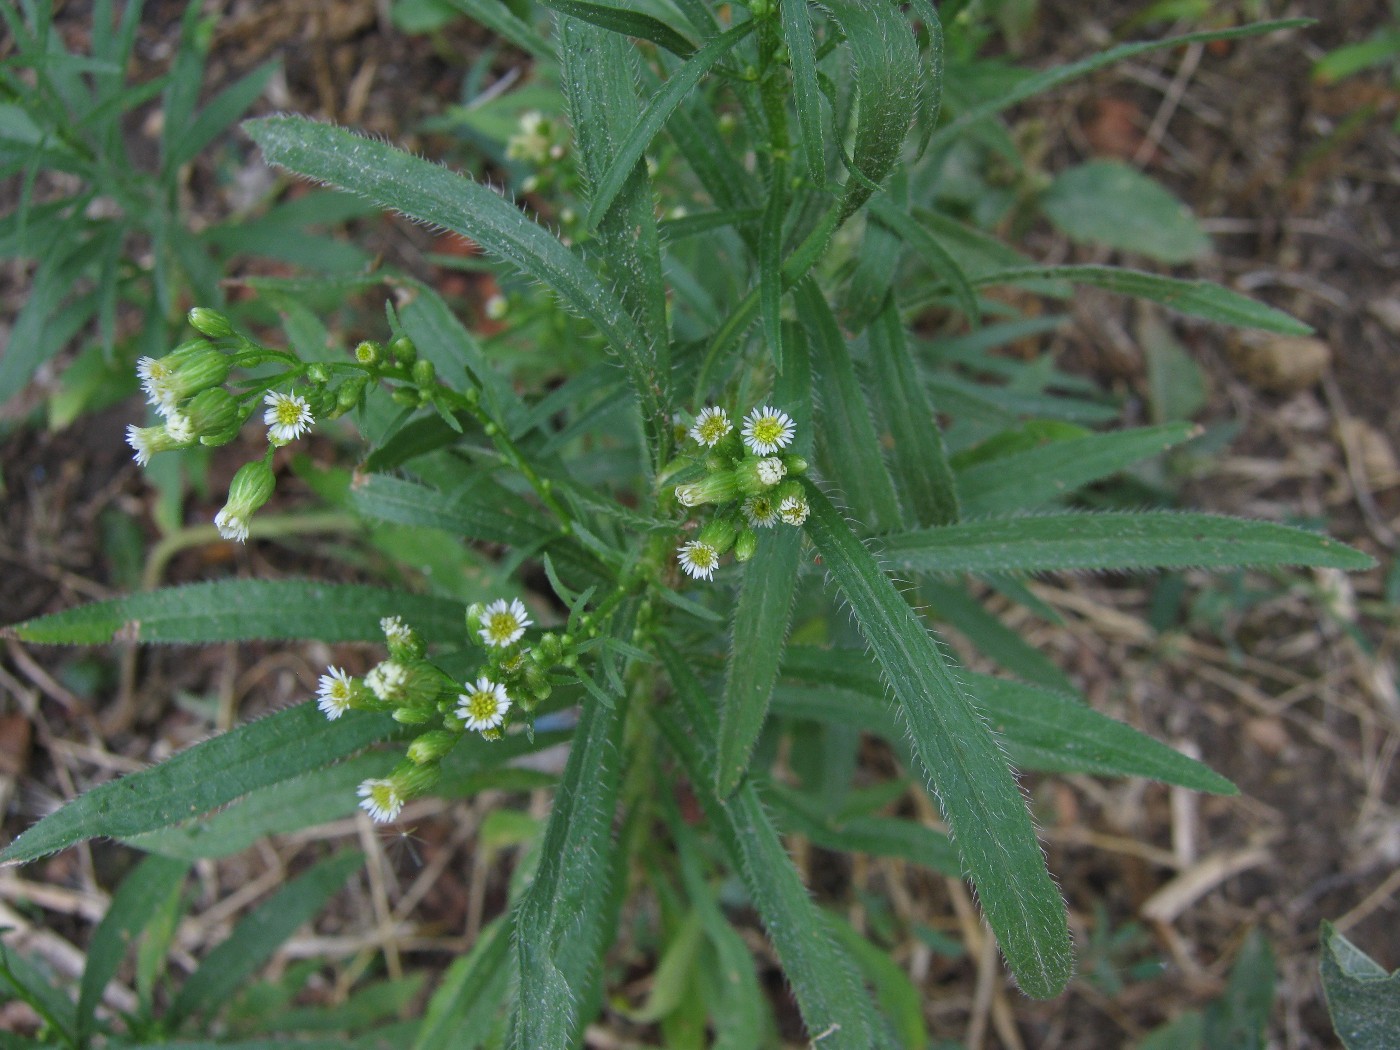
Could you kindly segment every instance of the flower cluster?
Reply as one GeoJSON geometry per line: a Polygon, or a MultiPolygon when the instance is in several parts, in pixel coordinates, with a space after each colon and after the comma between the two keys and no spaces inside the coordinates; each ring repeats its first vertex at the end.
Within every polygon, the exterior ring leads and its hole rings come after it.
{"type": "Polygon", "coordinates": [[[786,452],[795,438],[795,424],[787,413],[768,404],[750,410],[737,431],[727,411],[714,405],[703,408],[686,434],[695,445],[678,469],[703,469],[703,477],[675,486],[675,499],[686,509],[714,505],[717,511],[695,536],[676,549],[681,570],[695,579],[711,580],[723,556],[732,546],[737,561],[749,560],[757,546],[756,530],[782,524],[802,526],[810,510],[801,483],[793,479],[807,470],[807,462],[786,452]]]}
{"type": "Polygon", "coordinates": [[[388,656],[359,678],[339,667],[329,666],[318,682],[317,705],[328,720],[337,720],[352,710],[389,713],[396,721],[422,729],[407,748],[405,759],[387,777],[366,780],[359,786],[360,806],[378,822],[395,821],[405,803],[428,792],[436,782],[441,760],[467,732],[477,733],[487,740],[501,739],[514,711],[530,712],[552,692],[549,669],[562,661],[573,640],[546,633],[533,649],[520,644],[533,622],[520,599],[472,605],[467,612],[467,634],[482,645],[485,655],[476,675],[464,683],[453,679],[427,659],[427,647],[418,633],[398,615],[381,619],[388,656]]]}

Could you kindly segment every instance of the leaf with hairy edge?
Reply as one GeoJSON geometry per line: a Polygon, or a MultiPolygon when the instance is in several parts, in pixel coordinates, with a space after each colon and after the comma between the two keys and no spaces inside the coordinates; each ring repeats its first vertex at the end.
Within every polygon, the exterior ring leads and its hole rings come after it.
{"type": "Polygon", "coordinates": [[[1060,440],[976,464],[957,473],[957,487],[964,517],[1000,514],[1031,509],[1049,501],[1069,496],[1087,484],[1116,473],[1137,462],[1160,453],[1200,432],[1194,424],[1181,422],[1060,440]]]}
{"type": "Polygon", "coordinates": [[[647,40],[683,59],[691,56],[696,50],[695,45],[663,22],[641,12],[582,0],[539,0],[543,5],[571,18],[585,22],[616,35],[622,35],[647,40]]]}
{"type": "Polygon", "coordinates": [[[980,327],[981,315],[977,295],[967,275],[956,257],[922,226],[912,221],[907,212],[884,199],[876,197],[870,202],[870,213],[883,227],[891,231],[911,246],[924,260],[936,276],[947,282],[952,292],[955,303],[974,329],[980,327]]]}
{"type": "Polygon", "coordinates": [[[311,919],[343,885],[347,878],[363,865],[363,854],[348,851],[322,861],[284,886],[241,920],[229,936],[210,953],[185,983],[164,1017],[174,1030],[184,1018],[197,1014],[212,1014],[231,998],[240,985],[271,956],[305,922],[311,919]]]}
{"type": "Polygon", "coordinates": [[[718,727],[707,692],[678,653],[663,641],[659,652],[686,716],[682,719],[675,710],[654,710],[654,718],[682,764],[709,819],[727,845],[791,986],[810,1036],[819,1039],[823,1050],[873,1050],[896,1046],[883,1018],[877,1013],[848,954],[832,940],[773,827],[751,782],[744,782],[726,803],[709,790],[716,779],[712,752],[704,745],[713,739],[718,727]]]}
{"type": "Polygon", "coordinates": [[[1072,681],[1044,652],[1030,644],[1021,633],[1007,626],[981,602],[968,593],[964,585],[931,579],[919,580],[917,598],[938,621],[950,624],[981,653],[1002,668],[1023,680],[1070,693],[1076,692],[1072,681]]]}
{"type": "Polygon", "coordinates": [[[808,0],[780,0],[782,35],[789,54],[793,80],[793,95],[809,176],[814,186],[819,187],[825,185],[825,146],[813,31],[808,0]]]}
{"type": "Polygon", "coordinates": [[[617,845],[613,840],[612,826],[623,770],[620,749],[625,697],[610,705],[585,703],[541,848],[539,871],[516,911],[516,945],[519,957],[520,984],[513,1024],[517,1050],[566,1050],[575,1045],[586,1019],[576,1013],[600,964],[611,931],[602,928],[617,845]]]}
{"type": "Polygon", "coordinates": [[[1400,1030],[1400,969],[1387,973],[1382,966],[1353,944],[1330,923],[1323,920],[1321,927],[1321,948],[1320,971],[1324,993],[1335,1031],[1347,1050],[1378,1050],[1393,1045],[1395,1033],[1400,1030]]]}
{"type": "Polygon", "coordinates": [[[93,837],[126,837],[176,824],[254,791],[292,778],[351,755],[373,743],[395,737],[406,730],[386,715],[352,711],[330,723],[313,703],[304,703],[206,740],[151,768],[95,787],[23,832],[0,855],[0,863],[23,863],[93,837]]]}
{"type": "Polygon", "coordinates": [[[429,1002],[411,1050],[473,1050],[487,1039],[501,1003],[505,1000],[513,968],[511,961],[511,918],[507,916],[495,921],[483,929],[467,954],[459,957],[451,964],[429,1002]]]}
{"type": "MultiPolygon", "coordinates": [[[[873,320],[890,294],[902,257],[901,236],[868,213],[859,254],[848,284],[843,304],[843,321],[849,330],[857,333],[865,330],[873,320]]],[[[908,172],[901,168],[892,173],[886,193],[898,211],[908,212],[908,172]]]]}
{"type": "Polygon", "coordinates": [[[870,331],[870,349],[880,418],[885,419],[892,442],[893,471],[907,519],[925,525],[948,524],[960,518],[959,499],[939,426],[919,378],[905,338],[905,331],[894,300],[890,295],[870,331]]]}
{"type": "Polygon", "coordinates": [[[1048,873],[1022,793],[984,719],[946,663],[938,645],[834,507],[812,483],[804,483],[811,511],[806,527],[835,583],[845,596],[856,623],[880,665],[896,699],[930,783],[1010,969],[1027,995],[1047,999],[1061,992],[1070,977],[1072,960],[1065,905],[1048,873]]]}
{"type": "Polygon", "coordinates": [[[458,601],[358,585],[289,580],[254,580],[236,579],[178,586],[81,606],[0,629],[0,635],[46,644],[102,644],[116,640],[193,644],[260,639],[315,639],[329,642],[383,640],[379,619],[399,614],[429,641],[445,641],[460,637],[464,606],[458,601]]]}
{"type": "Polygon", "coordinates": [[[1177,312],[1224,324],[1292,335],[1306,335],[1314,331],[1311,327],[1280,311],[1208,281],[1171,278],[1136,270],[1103,266],[1078,266],[1069,265],[1008,269],[980,274],[972,282],[980,286],[1017,283],[1029,280],[1063,280],[1094,286],[1114,293],[1157,302],[1177,312]]]}
{"type": "MultiPolygon", "coordinates": [[[[347,130],[295,117],[272,117],[245,122],[244,128],[263,151],[268,161],[298,174],[336,186],[428,224],[443,227],[470,238],[550,288],[567,308],[590,321],[619,357],[637,393],[656,448],[663,447],[657,435],[670,425],[666,410],[668,377],[638,326],[617,298],[576,255],[496,192],[438,165],[347,130]]],[[[622,172],[616,189],[620,189],[631,169],[630,163],[622,172]]]]}
{"type": "Polygon", "coordinates": [[[781,309],[783,291],[782,276],[783,225],[787,210],[787,165],[782,159],[774,159],[770,174],[767,201],[760,230],[759,247],[759,289],[761,325],[777,374],[784,371],[783,339],[781,309]]]}
{"type": "Polygon", "coordinates": [[[790,527],[764,530],[754,557],[744,566],[744,580],[734,614],[730,657],[721,704],[716,769],[716,788],[721,797],[728,797],[740,783],[747,769],[752,750],[763,727],[772,690],[777,674],[791,617],[801,545],[801,531],[790,527]]]}
{"type": "Polygon", "coordinates": [[[919,101],[920,57],[912,31],[896,4],[859,4],[843,0],[829,0],[825,4],[845,34],[854,63],[859,106],[852,161],[859,178],[853,176],[847,183],[842,208],[843,217],[853,214],[871,195],[870,184],[880,184],[897,162],[919,101]]]}
{"type": "Polygon", "coordinates": [[[596,188],[585,220],[589,229],[595,227],[609,208],[636,164],[641,161],[646,149],[684,99],[696,86],[704,75],[736,44],[753,30],[755,22],[746,20],[710,40],[674,73],[647,106],[640,120],[618,151],[596,188]]]}
{"type": "Polygon", "coordinates": [[[552,62],[555,57],[552,45],[537,33],[533,27],[514,14],[509,6],[496,0],[445,0],[448,4],[467,15],[525,52],[544,62],[552,62]]]}
{"type": "Polygon", "coordinates": [[[816,844],[831,850],[901,858],[954,878],[962,875],[958,853],[946,835],[907,819],[862,816],[847,820],[839,820],[826,813],[819,802],[790,789],[774,784],[765,786],[762,795],[773,806],[775,818],[784,830],[796,831],[816,844]]]}
{"type": "Polygon", "coordinates": [[[892,567],[921,572],[945,573],[997,571],[1036,572],[1170,568],[1213,568],[1296,565],[1365,570],[1375,565],[1373,557],[1321,534],[1279,524],[1195,513],[1162,512],[1116,513],[1065,513],[973,522],[881,537],[882,556],[892,567]]]}

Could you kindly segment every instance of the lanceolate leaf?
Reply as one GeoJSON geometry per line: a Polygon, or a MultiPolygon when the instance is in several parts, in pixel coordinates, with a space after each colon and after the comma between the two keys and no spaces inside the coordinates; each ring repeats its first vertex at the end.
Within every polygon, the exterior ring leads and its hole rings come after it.
{"type": "Polygon", "coordinates": [[[669,26],[657,19],[643,13],[615,6],[579,0],[539,0],[543,5],[570,17],[586,22],[610,32],[650,41],[682,58],[687,58],[696,50],[695,46],[669,26]]]}
{"type": "Polygon", "coordinates": [[[492,923],[480,933],[468,954],[458,957],[448,969],[428,1005],[412,1050],[475,1050],[487,1037],[506,993],[512,974],[510,917],[506,916],[492,923]]]}
{"type": "Polygon", "coordinates": [[[788,50],[793,78],[793,95],[808,173],[814,186],[821,187],[825,182],[825,152],[820,91],[818,85],[813,29],[808,0],[780,0],[783,41],[788,50]]]}
{"type": "Polygon", "coordinates": [[[368,745],[398,735],[404,728],[386,715],[350,712],[335,722],[328,721],[314,703],[302,704],[204,741],[154,767],[93,788],[21,834],[0,855],[0,863],[23,863],[93,837],[126,837],[169,826],[200,815],[256,789],[287,780],[355,753],[368,745]]]}
{"type": "Polygon", "coordinates": [[[740,782],[748,766],[750,755],[761,732],[786,639],[796,582],[801,544],[801,531],[789,527],[764,530],[754,557],[744,566],[744,581],[734,615],[731,652],[720,713],[716,787],[721,797],[728,797],[740,782]]]}
{"type": "MultiPolygon", "coordinates": [[[[433,163],[346,130],[294,117],[274,117],[246,122],[244,127],[265,153],[268,161],[307,177],[335,185],[428,224],[443,227],[470,238],[552,289],[566,307],[592,322],[622,362],[642,403],[643,415],[655,431],[670,425],[666,412],[668,375],[634,321],[610,290],[577,256],[497,193],[433,163]]],[[[641,152],[620,170],[614,192],[621,188],[641,152]]]]}
{"type": "Polygon", "coordinates": [[[383,616],[400,615],[430,641],[452,640],[461,636],[463,607],[456,601],[359,585],[322,583],[312,581],[235,579],[168,588],[92,604],[38,618],[3,629],[2,634],[32,642],[56,644],[99,644],[117,640],[192,644],[257,639],[316,639],[329,642],[383,640],[379,622],[383,616]]]}
{"type": "Polygon", "coordinates": [[[998,571],[1041,572],[1072,570],[1116,570],[1201,567],[1208,568],[1297,565],[1363,570],[1375,565],[1371,556],[1320,534],[1278,524],[1194,513],[1147,512],[1139,513],[1064,513],[968,523],[881,537],[881,552],[892,568],[937,573],[998,571]]]}
{"type": "Polygon", "coordinates": [[[870,213],[880,224],[906,242],[922,257],[934,274],[948,283],[957,306],[975,329],[980,326],[981,316],[977,295],[956,256],[921,225],[913,221],[905,211],[887,200],[877,197],[870,203],[870,213]]]}
{"type": "Polygon", "coordinates": [[[806,528],[835,584],[840,589],[895,698],[968,873],[978,891],[984,912],[1023,991],[1044,999],[1058,994],[1070,979],[1071,953],[1064,903],[1049,876],[1021,791],[985,720],[947,664],[937,644],[835,508],[813,484],[806,484],[811,513],[806,528]]]}

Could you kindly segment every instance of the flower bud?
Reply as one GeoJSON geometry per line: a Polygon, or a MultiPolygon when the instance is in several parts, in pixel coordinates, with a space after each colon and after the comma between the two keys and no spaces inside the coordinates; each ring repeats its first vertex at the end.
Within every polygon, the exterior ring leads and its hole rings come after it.
{"type": "Polygon", "coordinates": [[[701,530],[698,537],[699,541],[713,547],[717,553],[722,555],[735,543],[738,533],[736,526],[729,519],[721,517],[714,519],[705,525],[701,530]]]}
{"type": "Polygon", "coordinates": [[[325,363],[319,362],[315,362],[308,366],[306,373],[306,377],[309,382],[318,385],[324,385],[330,382],[331,376],[330,370],[325,363]]]}
{"type": "Polygon", "coordinates": [[[417,765],[422,765],[438,761],[449,752],[459,739],[459,735],[445,730],[434,730],[417,737],[407,748],[407,759],[417,765]]]}
{"type": "Polygon", "coordinates": [[[735,476],[729,471],[710,474],[696,482],[677,486],[675,490],[676,499],[682,506],[691,507],[712,503],[725,503],[739,494],[735,476]]]}
{"type": "Polygon", "coordinates": [[[149,403],[154,404],[161,413],[168,413],[180,402],[203,390],[221,385],[226,379],[231,368],[231,358],[201,339],[188,342],[160,359],[142,358],[138,361],[137,370],[149,403]]]}
{"type": "Polygon", "coordinates": [[[203,335],[212,339],[226,338],[233,335],[234,331],[228,318],[224,315],[215,310],[203,307],[194,307],[188,312],[187,317],[189,324],[203,335]]]}
{"type": "Polygon", "coordinates": [[[779,483],[787,473],[787,468],[781,458],[774,456],[761,458],[746,458],[734,471],[736,488],[745,494],[752,495],[763,491],[779,483]]]}
{"type": "Polygon", "coordinates": [[[237,400],[223,387],[214,387],[197,393],[185,407],[183,413],[201,444],[212,446],[222,445],[233,439],[242,427],[243,419],[237,400]]]}
{"type": "Polygon", "coordinates": [[[138,464],[144,467],[155,453],[186,448],[194,439],[194,432],[186,418],[174,412],[168,422],[152,427],[139,427],[132,425],[127,426],[127,442],[133,450],[133,457],[138,464]]]}
{"type": "Polygon", "coordinates": [[[214,519],[220,535],[225,539],[245,542],[248,534],[248,524],[254,512],[268,501],[275,487],[275,479],[272,471],[264,461],[258,460],[246,464],[240,468],[232,480],[226,504],[214,519]]]}
{"type": "Polygon", "coordinates": [[[341,412],[349,411],[358,405],[368,385],[368,377],[358,376],[350,379],[343,383],[336,391],[336,411],[341,412]]]}
{"type": "Polygon", "coordinates": [[[809,468],[809,463],[801,457],[793,455],[784,455],[782,460],[786,467],[787,473],[795,477],[806,473],[809,468]]]}
{"type": "Polygon", "coordinates": [[[398,616],[390,616],[380,619],[380,625],[386,638],[387,647],[392,658],[405,661],[420,660],[426,654],[426,646],[421,636],[398,616]]]}
{"type": "Polygon", "coordinates": [[[418,725],[426,723],[434,719],[438,712],[432,707],[403,706],[394,709],[391,713],[391,717],[397,722],[407,725],[418,725]]]}
{"type": "Polygon", "coordinates": [[[734,555],[736,562],[745,562],[751,559],[756,551],[757,535],[751,528],[746,528],[740,532],[735,544],[734,555]]]}
{"type": "Polygon", "coordinates": [[[353,352],[357,363],[367,367],[376,366],[384,362],[384,353],[381,344],[370,340],[366,340],[358,343],[353,352]]]}
{"type": "Polygon", "coordinates": [[[389,351],[400,365],[406,366],[412,366],[417,359],[417,348],[412,339],[405,335],[401,335],[393,340],[389,347],[389,351]]]}
{"type": "Polygon", "coordinates": [[[421,388],[428,388],[434,386],[436,379],[435,367],[432,361],[425,359],[420,359],[413,364],[411,373],[413,382],[421,388]]]}

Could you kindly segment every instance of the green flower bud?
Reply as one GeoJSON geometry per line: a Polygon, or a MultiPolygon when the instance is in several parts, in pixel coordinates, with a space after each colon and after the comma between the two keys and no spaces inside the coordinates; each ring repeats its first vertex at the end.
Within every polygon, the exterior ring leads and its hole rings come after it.
{"type": "Polygon", "coordinates": [[[336,390],[336,410],[340,412],[348,411],[358,405],[369,383],[368,377],[358,376],[347,380],[336,390]]]}
{"type": "Polygon", "coordinates": [[[459,739],[459,735],[443,730],[434,730],[417,737],[407,748],[407,759],[417,765],[422,765],[438,761],[449,752],[459,739]]]}
{"type": "Polygon", "coordinates": [[[786,467],[788,474],[795,477],[806,473],[809,468],[809,463],[801,457],[793,455],[786,455],[781,458],[786,467]]]}
{"type": "Polygon", "coordinates": [[[138,360],[137,371],[149,403],[155,405],[159,411],[170,412],[180,402],[203,390],[222,385],[231,370],[231,358],[201,339],[190,341],[160,359],[145,357],[138,360]]]}
{"type": "Polygon", "coordinates": [[[412,366],[417,359],[417,351],[416,346],[412,339],[405,335],[401,335],[391,342],[389,349],[396,361],[403,366],[412,366]]]}
{"type": "Polygon", "coordinates": [[[728,502],[739,494],[739,490],[734,473],[727,471],[710,474],[696,482],[676,486],[675,497],[682,506],[691,507],[707,504],[728,502]]]}
{"type": "Polygon", "coordinates": [[[408,725],[417,725],[426,723],[438,716],[435,709],[431,707],[415,707],[405,706],[396,708],[392,711],[391,716],[395,721],[408,725]]]}
{"type": "Polygon", "coordinates": [[[323,385],[329,383],[331,376],[330,371],[326,364],[319,362],[310,364],[306,372],[306,377],[312,384],[323,385]]]}
{"type": "Polygon", "coordinates": [[[411,388],[401,387],[393,389],[390,396],[395,403],[408,407],[418,407],[420,403],[420,398],[417,390],[411,388]]]}
{"type": "Polygon", "coordinates": [[[358,343],[353,352],[357,363],[367,367],[380,365],[384,360],[383,346],[375,341],[367,340],[358,343]]]}
{"type": "Polygon", "coordinates": [[[712,520],[701,529],[698,538],[701,543],[707,544],[719,554],[725,553],[735,542],[738,534],[738,530],[733,522],[726,518],[720,517],[712,520]]]}
{"type": "Polygon", "coordinates": [[[418,632],[406,624],[400,616],[391,616],[380,619],[380,625],[386,637],[387,647],[392,658],[401,661],[421,660],[426,652],[426,645],[418,632]]]}
{"type": "Polygon", "coordinates": [[[188,312],[187,317],[189,324],[203,335],[212,339],[226,338],[233,335],[234,331],[228,318],[215,310],[203,307],[194,307],[188,312]]]}
{"type": "Polygon", "coordinates": [[[435,385],[436,374],[434,363],[426,359],[420,359],[413,364],[411,373],[413,382],[421,388],[429,388],[435,385]]]}
{"type": "Polygon", "coordinates": [[[223,387],[214,387],[197,393],[183,409],[183,415],[188,419],[193,430],[202,444],[213,445],[225,443],[242,428],[242,415],[236,399],[223,387]]]}
{"type": "Polygon", "coordinates": [[[245,542],[248,534],[248,524],[255,511],[268,501],[275,487],[275,479],[272,471],[263,460],[247,463],[237,472],[232,480],[226,505],[213,519],[220,535],[225,539],[245,542]]]}
{"type": "Polygon", "coordinates": [[[735,544],[734,555],[736,561],[742,563],[751,559],[756,550],[757,540],[757,534],[750,528],[746,528],[740,532],[735,544]]]}

